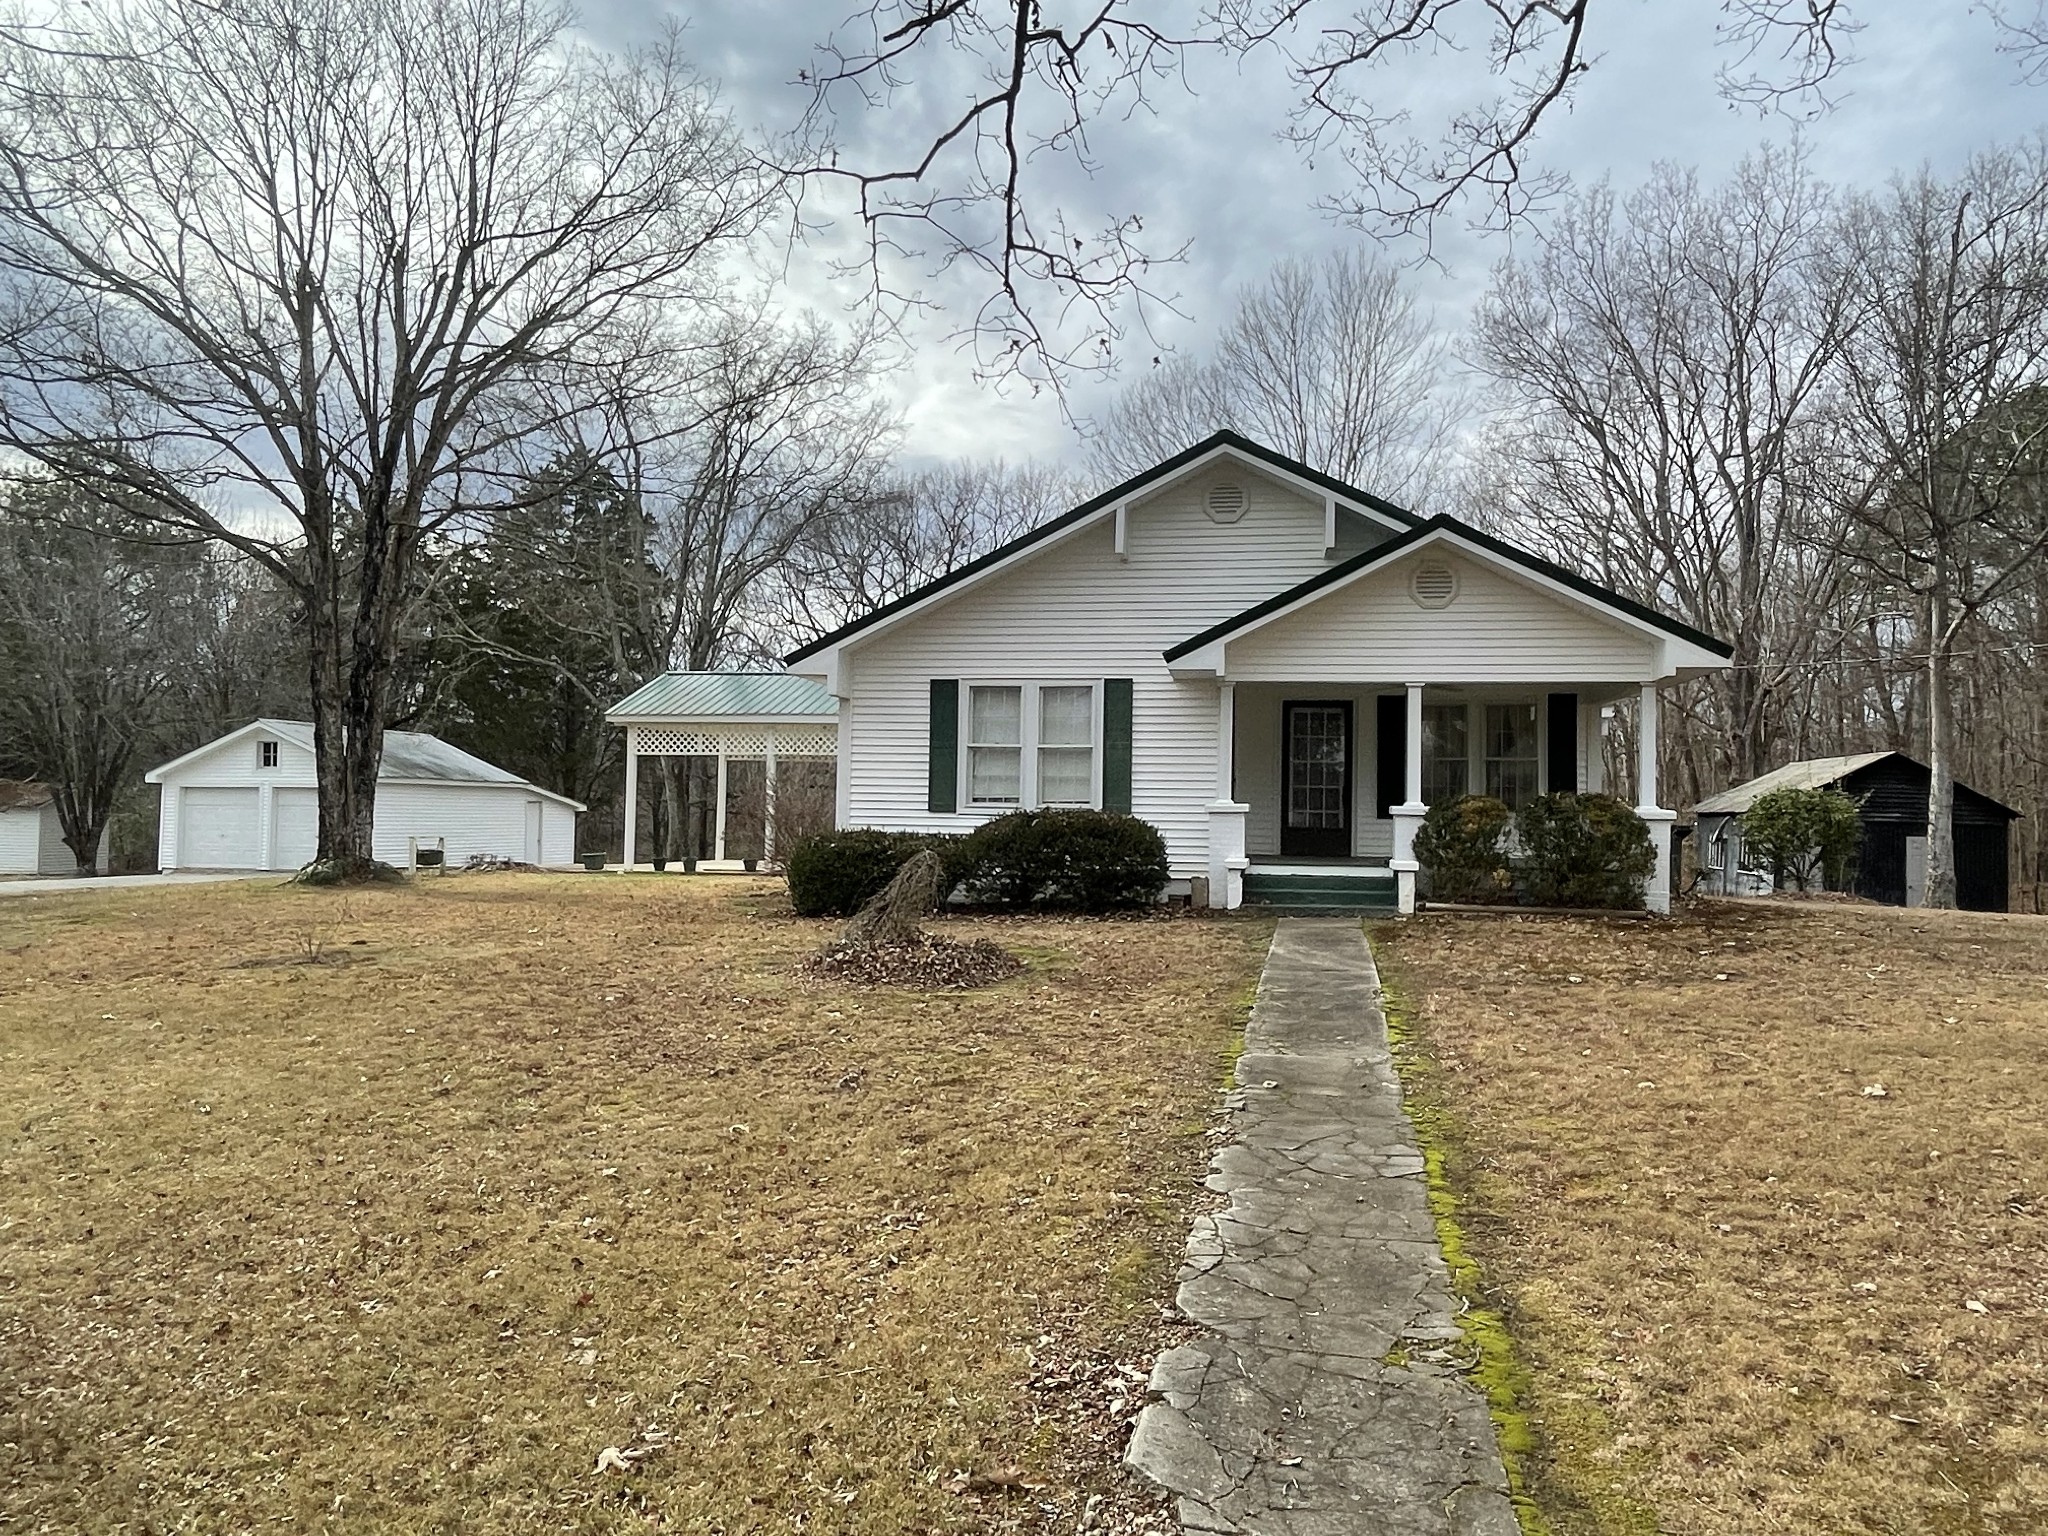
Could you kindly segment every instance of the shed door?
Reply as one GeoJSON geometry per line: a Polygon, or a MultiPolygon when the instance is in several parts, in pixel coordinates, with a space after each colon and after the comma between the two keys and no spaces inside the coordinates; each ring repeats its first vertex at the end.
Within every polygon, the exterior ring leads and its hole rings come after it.
{"type": "Polygon", "coordinates": [[[179,846],[177,857],[179,867],[207,869],[251,869],[259,867],[259,790],[253,787],[190,787],[180,790],[179,846]]]}
{"type": "Polygon", "coordinates": [[[1283,703],[1284,791],[1281,844],[1282,855],[1347,857],[1351,851],[1352,706],[1346,701],[1287,701],[1283,703]]]}
{"type": "Polygon", "coordinates": [[[317,791],[310,788],[280,788],[273,790],[273,830],[271,866],[278,869],[296,870],[311,862],[317,853],[317,791]]]}
{"type": "Polygon", "coordinates": [[[536,799],[529,799],[524,802],[525,828],[523,862],[537,866],[543,863],[542,844],[543,811],[542,802],[536,799]]]}
{"type": "Polygon", "coordinates": [[[2003,821],[1997,824],[1957,824],[1954,829],[1958,906],[1965,910],[2006,911],[2009,906],[2008,832],[2003,821]]]}

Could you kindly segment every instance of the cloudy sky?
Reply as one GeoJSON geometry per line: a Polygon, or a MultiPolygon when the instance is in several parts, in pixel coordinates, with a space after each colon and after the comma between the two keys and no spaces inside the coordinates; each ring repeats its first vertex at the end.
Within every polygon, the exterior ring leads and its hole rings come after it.
{"type": "MultiPolygon", "coordinates": [[[[1711,179],[1762,143],[1803,135],[1819,175],[1841,183],[1875,184],[1924,162],[1950,170],[1978,148],[2036,133],[2048,119],[2048,86],[2027,86],[1982,7],[1967,0],[1856,0],[1852,60],[1828,90],[1835,105],[1801,123],[1730,106],[1717,92],[1716,69],[1733,61],[1716,36],[1724,17],[1718,0],[1605,0],[1587,28],[1595,61],[1569,108],[1546,120],[1535,160],[1584,184],[1607,178],[1627,189],[1661,160],[1696,166],[1711,179]]],[[[1064,162],[1040,163],[1039,182],[1089,227],[1105,213],[1140,213],[1154,250],[1188,244],[1187,258],[1160,279],[1185,317],[1163,316],[1157,335],[1164,346],[1199,349],[1229,313],[1234,289],[1260,279],[1277,257],[1323,251],[1368,238],[1316,211],[1317,199],[1345,191],[1342,168],[1332,156],[1312,165],[1280,138],[1294,94],[1278,56],[1193,59],[1185,84],[1153,89],[1149,111],[1097,125],[1095,178],[1064,162]]],[[[585,26],[607,46],[640,42],[669,20],[686,25],[689,49],[747,127],[774,134],[794,127],[810,97],[794,80],[858,0],[697,0],[665,11],[642,0],[585,0],[585,26]]],[[[975,382],[972,360],[950,339],[974,295],[943,276],[924,285],[941,310],[914,323],[911,349],[892,382],[906,415],[905,451],[914,457],[1070,455],[1078,440],[1050,395],[975,382]]],[[[1415,265],[1412,280],[1446,332],[1457,333],[1492,264],[1512,251],[1512,236],[1479,234],[1455,219],[1438,228],[1434,262],[1415,265]]],[[[837,128],[849,160],[894,164],[955,101],[962,81],[914,80],[887,113],[842,116],[837,128]]],[[[1375,100],[1409,107],[1419,122],[1488,88],[1472,53],[1412,58],[1373,77],[1375,100]]],[[[815,234],[787,269],[792,293],[818,309],[844,308],[856,290],[832,271],[856,230],[844,219],[815,234]]],[[[1067,405],[1082,417],[1106,400],[1114,382],[1076,388],[1067,405]]],[[[1143,368],[1157,349],[1136,345],[1126,367],[1143,368]]],[[[1412,261],[1416,246],[1393,244],[1388,254],[1412,261]]],[[[1045,0],[1049,19],[1070,7],[1045,0]]]]}

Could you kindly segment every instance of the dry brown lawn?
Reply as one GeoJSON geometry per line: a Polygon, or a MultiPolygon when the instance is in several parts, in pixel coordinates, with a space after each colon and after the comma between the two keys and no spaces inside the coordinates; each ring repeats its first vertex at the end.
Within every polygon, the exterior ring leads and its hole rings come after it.
{"type": "Polygon", "coordinates": [[[1448,1112],[1452,1182],[1466,1195],[1466,1230],[1532,1370],[1526,1398],[1542,1447],[1536,1466],[1537,1501],[1558,1533],[1670,1532],[1691,1536],[1866,1532],[1919,1536],[2048,1531],[2048,920],[1847,906],[1707,906],[1670,923],[1429,917],[1375,934],[1388,979],[1419,1016],[1424,1104],[1448,1112]]]}
{"type": "Polygon", "coordinates": [[[1165,1297],[1229,1042],[1242,1020],[1266,928],[1185,920],[951,922],[952,937],[992,936],[1028,958],[1026,973],[987,992],[928,995],[819,986],[791,970],[830,930],[794,919],[768,881],[506,875],[351,893],[226,884],[0,902],[0,1526],[21,1530],[929,1531],[1045,1522],[1040,1506],[1072,1507],[1121,1447],[1084,1446],[1026,1385],[1034,1354],[1125,1348],[1165,1297]],[[609,1446],[626,1469],[594,1470],[609,1446]]]}

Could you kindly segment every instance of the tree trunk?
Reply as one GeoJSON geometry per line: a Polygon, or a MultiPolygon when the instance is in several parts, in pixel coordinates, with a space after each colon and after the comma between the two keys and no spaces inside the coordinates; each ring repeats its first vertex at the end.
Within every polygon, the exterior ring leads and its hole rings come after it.
{"type": "Polygon", "coordinates": [[[376,660],[374,645],[365,648],[365,631],[375,631],[359,607],[354,646],[345,645],[339,613],[342,572],[332,552],[308,542],[309,581],[305,599],[318,806],[317,862],[333,867],[344,879],[367,878],[374,863],[373,835],[376,779],[380,763],[389,665],[376,660]]]}
{"type": "Polygon", "coordinates": [[[1945,599],[1938,595],[1931,598],[1927,674],[1930,784],[1926,879],[1923,901],[1927,907],[1953,909],[1957,904],[1953,816],[1954,788],[1950,682],[1946,655],[1952,642],[1945,599]]]}

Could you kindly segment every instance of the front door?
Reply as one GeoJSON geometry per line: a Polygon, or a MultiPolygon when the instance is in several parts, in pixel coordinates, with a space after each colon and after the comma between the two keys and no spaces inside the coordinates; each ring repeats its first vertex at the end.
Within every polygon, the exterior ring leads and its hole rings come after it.
{"type": "Polygon", "coordinates": [[[1352,853],[1351,825],[1353,734],[1352,704],[1345,701],[1287,701],[1283,703],[1284,797],[1281,838],[1282,855],[1346,857],[1352,853]]]}

